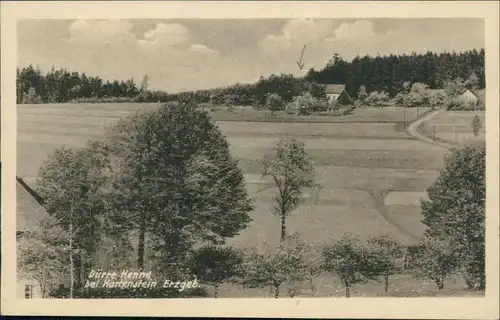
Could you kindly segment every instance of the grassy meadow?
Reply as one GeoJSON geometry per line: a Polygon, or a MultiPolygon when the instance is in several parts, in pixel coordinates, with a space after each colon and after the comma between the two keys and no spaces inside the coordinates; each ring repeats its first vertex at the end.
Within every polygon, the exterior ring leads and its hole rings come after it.
{"type": "MultiPolygon", "coordinates": [[[[400,124],[403,118],[402,108],[390,107],[384,108],[364,108],[356,110],[353,115],[322,117],[322,122],[289,122],[232,121],[213,115],[223,133],[227,136],[233,156],[238,159],[256,208],[250,215],[253,220],[248,228],[227,242],[237,247],[259,246],[279,241],[279,218],[271,214],[274,191],[272,184],[261,177],[262,167],[260,161],[265,155],[273,152],[274,145],[282,135],[295,135],[304,142],[314,161],[321,190],[306,190],[303,203],[287,220],[287,232],[299,232],[304,240],[314,246],[338,239],[343,232],[351,232],[358,235],[363,239],[379,235],[390,235],[404,244],[416,243],[423,234],[419,202],[436,177],[447,150],[412,138],[405,134],[400,124]]],[[[61,145],[74,146],[84,146],[87,140],[101,138],[106,127],[120,118],[138,110],[155,108],[158,104],[60,104],[56,105],[18,105],[17,156],[19,175],[32,184],[45,158],[61,145]]],[[[394,284],[389,289],[391,295],[436,295],[435,285],[422,280],[414,280],[406,275],[395,276],[394,284]]],[[[318,296],[343,296],[343,290],[338,280],[328,275],[323,275],[316,278],[318,296]]],[[[258,297],[270,295],[269,288],[242,290],[232,285],[224,285],[219,292],[221,297],[253,296],[258,297]]],[[[372,296],[383,295],[383,284],[359,284],[353,288],[353,296],[372,296]]],[[[450,281],[445,290],[461,292],[464,285],[460,280],[450,281]]],[[[417,119],[416,110],[412,109],[406,112],[406,121],[417,119]]],[[[439,120],[439,128],[446,128],[447,120],[439,120]]],[[[305,297],[310,283],[302,284],[305,297]]],[[[281,289],[284,296],[287,290],[281,289]]]]}

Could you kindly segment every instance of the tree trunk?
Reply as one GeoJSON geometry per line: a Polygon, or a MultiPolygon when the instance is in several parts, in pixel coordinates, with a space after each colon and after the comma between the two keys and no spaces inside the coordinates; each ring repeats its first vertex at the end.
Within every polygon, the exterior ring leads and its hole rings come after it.
{"type": "Polygon", "coordinates": [[[384,285],[385,293],[389,292],[388,291],[389,281],[389,275],[386,274],[384,278],[386,279],[384,279],[385,281],[385,287],[384,285]]]}
{"type": "Polygon", "coordinates": [[[350,297],[350,286],[347,284],[345,284],[345,295],[347,298],[350,297]]]}
{"type": "Polygon", "coordinates": [[[145,242],[145,231],[146,233],[145,226],[145,219],[144,214],[141,214],[140,227],[139,233],[138,252],[138,256],[137,265],[139,270],[142,271],[144,267],[144,262],[145,242]]]}
{"type": "Polygon", "coordinates": [[[279,284],[274,284],[274,288],[275,298],[278,299],[279,297],[279,284]]]}
{"type": "Polygon", "coordinates": [[[438,277],[435,282],[436,282],[437,286],[439,291],[442,291],[444,287],[444,281],[443,277],[438,277]]]}
{"type": "Polygon", "coordinates": [[[215,284],[217,285],[214,285],[214,298],[217,298],[218,296],[219,284],[215,284]]]}
{"type": "Polygon", "coordinates": [[[74,268],[73,253],[72,248],[73,250],[73,233],[72,216],[71,218],[72,213],[70,213],[70,217],[69,232],[70,235],[69,240],[69,248],[70,268],[70,299],[74,298],[73,297],[74,283],[74,268]]]}
{"type": "Polygon", "coordinates": [[[46,267],[45,264],[41,267],[43,268],[42,275],[41,293],[41,297],[44,298],[45,298],[46,284],[47,278],[47,274],[48,272],[46,267]]]}
{"type": "Polygon", "coordinates": [[[310,286],[312,295],[315,295],[315,289],[312,276],[309,279],[310,286]]]}
{"type": "Polygon", "coordinates": [[[281,222],[281,231],[280,242],[283,242],[285,240],[286,234],[286,219],[284,214],[281,214],[280,218],[281,222]]]}

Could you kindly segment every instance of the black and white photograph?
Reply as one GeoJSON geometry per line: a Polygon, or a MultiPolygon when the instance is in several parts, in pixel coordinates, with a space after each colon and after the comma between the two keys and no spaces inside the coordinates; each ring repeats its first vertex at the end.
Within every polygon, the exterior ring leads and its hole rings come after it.
{"type": "MultiPolygon", "coordinates": [[[[487,249],[498,250],[498,179],[488,177],[491,165],[497,164],[498,144],[498,79],[498,70],[488,67],[498,59],[498,30],[491,31],[491,16],[394,16],[378,17],[334,14],[330,17],[285,14],[274,17],[243,17],[241,11],[231,17],[132,16],[75,15],[76,9],[68,16],[16,18],[13,42],[2,37],[2,52],[7,44],[16,60],[2,62],[2,102],[2,123],[8,111],[10,126],[2,126],[2,192],[15,193],[15,204],[3,206],[10,197],[2,196],[2,246],[12,245],[13,256],[2,255],[2,274],[8,259],[16,273],[2,275],[2,285],[15,282],[8,299],[55,301],[159,301],[215,301],[230,299],[229,308],[251,298],[296,301],[306,298],[354,301],[358,298],[399,301],[451,298],[485,300],[498,292],[498,261],[486,259],[487,249]],[[487,221],[494,225],[487,245],[487,221]],[[488,34],[497,48],[489,53],[488,34]],[[492,263],[493,279],[488,275],[486,262],[492,263]],[[3,141],[12,138],[10,150],[3,141]]],[[[483,3],[485,13],[499,5],[483,3]]],[[[210,4],[223,10],[223,2],[210,4]]]]}

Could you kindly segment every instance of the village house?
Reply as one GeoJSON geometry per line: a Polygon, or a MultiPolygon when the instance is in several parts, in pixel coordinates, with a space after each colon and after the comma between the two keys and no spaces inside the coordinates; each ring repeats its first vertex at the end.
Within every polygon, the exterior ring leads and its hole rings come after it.
{"type": "Polygon", "coordinates": [[[484,90],[480,90],[464,89],[459,95],[456,100],[461,104],[465,105],[474,106],[479,105],[482,101],[484,104],[484,90]]]}
{"type": "Polygon", "coordinates": [[[353,103],[353,99],[350,95],[345,89],[345,85],[343,84],[326,84],[325,87],[325,93],[328,99],[329,103],[335,104],[346,105],[352,105],[353,103]]]}
{"type": "MultiPolygon", "coordinates": [[[[42,217],[47,216],[48,214],[41,204],[36,200],[36,195],[30,187],[23,180],[18,178],[16,182],[16,196],[17,200],[16,225],[16,237],[18,241],[36,228],[38,223],[42,217]]],[[[42,284],[29,274],[25,273],[20,273],[18,269],[16,282],[17,284],[16,297],[19,299],[23,299],[42,298],[42,284]]],[[[17,257],[19,260],[19,250],[17,257]]]]}

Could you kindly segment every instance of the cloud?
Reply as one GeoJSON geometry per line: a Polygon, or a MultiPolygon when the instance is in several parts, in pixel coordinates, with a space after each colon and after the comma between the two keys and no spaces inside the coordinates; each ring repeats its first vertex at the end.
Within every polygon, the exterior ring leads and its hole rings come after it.
{"type": "Polygon", "coordinates": [[[267,55],[272,54],[279,56],[284,52],[295,49],[300,49],[304,45],[313,46],[317,44],[318,40],[323,39],[332,33],[335,22],[332,20],[325,20],[321,19],[317,20],[309,19],[293,19],[284,24],[281,34],[275,35],[269,35],[263,39],[258,43],[258,47],[262,53],[267,55]]]}
{"type": "Polygon", "coordinates": [[[141,44],[158,46],[165,47],[186,47],[190,40],[190,36],[189,32],[187,28],[179,24],[172,24],[158,23],[153,30],[148,30],[144,35],[144,40],[140,40],[141,44]]]}
{"type": "Polygon", "coordinates": [[[132,23],[126,20],[99,20],[95,21],[81,20],[76,20],[69,26],[70,33],[70,37],[69,41],[73,44],[83,43],[86,44],[97,44],[110,42],[119,44],[128,43],[134,43],[136,39],[135,35],[131,31],[133,27],[132,23]]]}
{"type": "Polygon", "coordinates": [[[218,54],[218,51],[211,49],[206,46],[202,44],[194,44],[189,46],[188,51],[190,53],[201,55],[213,56],[218,54]]]}
{"type": "MultiPolygon", "coordinates": [[[[334,35],[334,39],[340,40],[343,39],[347,39],[350,41],[354,41],[365,38],[372,38],[377,36],[374,31],[374,26],[372,21],[366,20],[359,20],[361,21],[356,21],[352,23],[343,23],[335,30],[334,35]]],[[[327,38],[331,40],[333,38],[327,38]]]]}

